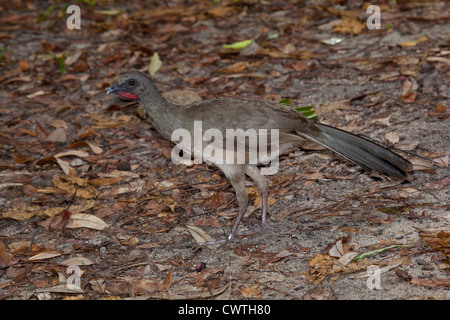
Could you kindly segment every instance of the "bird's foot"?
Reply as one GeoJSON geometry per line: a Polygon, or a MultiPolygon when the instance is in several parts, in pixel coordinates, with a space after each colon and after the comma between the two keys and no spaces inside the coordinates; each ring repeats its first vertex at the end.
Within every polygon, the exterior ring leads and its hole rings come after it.
{"type": "Polygon", "coordinates": [[[268,230],[276,231],[276,228],[268,225],[266,222],[259,227],[242,232],[236,234],[236,236],[241,237],[247,237],[251,235],[257,234],[257,233],[261,234],[268,230]]]}
{"type": "Polygon", "coordinates": [[[198,243],[199,246],[204,246],[213,245],[211,246],[219,245],[219,249],[224,247],[230,243],[234,238],[235,237],[230,234],[227,238],[218,240],[216,240],[205,242],[198,243]]]}
{"type": "Polygon", "coordinates": [[[214,245],[219,245],[218,249],[219,248],[222,248],[226,246],[234,240],[237,239],[246,238],[250,236],[258,233],[261,234],[267,230],[271,230],[276,231],[276,228],[269,226],[266,222],[259,227],[253,229],[238,233],[234,234],[229,234],[227,238],[218,240],[211,241],[199,243],[197,244],[201,246],[214,245]]]}

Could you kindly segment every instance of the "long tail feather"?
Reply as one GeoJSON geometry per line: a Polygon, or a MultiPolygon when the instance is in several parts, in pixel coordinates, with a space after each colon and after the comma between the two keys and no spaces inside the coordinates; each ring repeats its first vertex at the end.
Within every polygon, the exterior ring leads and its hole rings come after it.
{"type": "Polygon", "coordinates": [[[321,130],[321,135],[314,136],[306,135],[306,137],[325,146],[365,169],[369,171],[374,171],[380,174],[398,179],[409,179],[408,172],[412,171],[413,167],[410,162],[397,154],[369,140],[345,131],[322,124],[315,124],[321,130]]]}

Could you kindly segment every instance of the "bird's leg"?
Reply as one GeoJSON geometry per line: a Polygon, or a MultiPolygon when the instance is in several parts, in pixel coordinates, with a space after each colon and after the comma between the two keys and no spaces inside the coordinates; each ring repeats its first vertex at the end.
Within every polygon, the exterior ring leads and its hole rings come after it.
{"type": "Polygon", "coordinates": [[[267,224],[268,203],[268,197],[269,191],[268,184],[266,181],[262,192],[262,205],[261,212],[262,210],[261,226],[262,232],[270,227],[267,224]]]}
{"type": "Polygon", "coordinates": [[[242,218],[243,217],[248,205],[248,201],[247,203],[239,208],[239,210],[238,214],[235,219],[232,229],[227,238],[228,242],[233,240],[235,236],[241,220],[242,218]]]}
{"type": "Polygon", "coordinates": [[[221,244],[221,246],[225,246],[234,239],[241,220],[245,212],[248,205],[248,196],[245,185],[245,180],[244,167],[240,165],[228,165],[220,165],[219,167],[225,174],[229,180],[233,187],[236,193],[237,199],[239,206],[239,211],[236,217],[230,233],[225,239],[211,241],[207,242],[199,243],[199,245],[214,245],[221,244]]]}
{"type": "Polygon", "coordinates": [[[219,166],[229,179],[236,192],[237,198],[239,205],[239,210],[229,235],[224,239],[217,240],[200,243],[198,245],[216,245],[220,244],[222,248],[236,238],[234,236],[246,236],[257,233],[261,233],[270,228],[267,223],[268,203],[268,195],[269,191],[268,184],[264,177],[256,166],[250,165],[246,165],[245,168],[236,166],[232,167],[223,165],[219,166]],[[262,215],[260,227],[239,233],[237,231],[241,220],[245,213],[248,203],[248,195],[245,186],[245,177],[244,173],[251,177],[255,182],[262,195],[262,200],[261,213],[262,215]],[[243,169],[242,171],[238,169],[243,169]]]}
{"type": "Polygon", "coordinates": [[[267,223],[267,216],[269,208],[268,203],[268,199],[269,189],[268,184],[266,180],[262,174],[261,176],[260,170],[256,166],[250,165],[246,165],[245,170],[244,170],[247,175],[253,179],[261,193],[262,197],[261,214],[262,215],[261,219],[261,223],[260,227],[251,230],[236,234],[238,236],[245,236],[256,233],[261,233],[268,229],[272,229],[267,223]]]}
{"type": "Polygon", "coordinates": [[[267,181],[262,192],[262,201],[261,214],[262,214],[260,227],[255,228],[247,231],[235,234],[237,236],[246,236],[257,233],[262,233],[266,230],[269,229],[273,229],[273,227],[269,226],[267,222],[268,204],[268,190],[269,192],[267,181]]]}

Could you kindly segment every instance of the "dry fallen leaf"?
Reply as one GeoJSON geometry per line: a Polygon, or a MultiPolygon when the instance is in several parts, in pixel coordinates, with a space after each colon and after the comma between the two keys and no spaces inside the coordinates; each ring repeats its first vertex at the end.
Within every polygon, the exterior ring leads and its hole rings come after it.
{"type": "Polygon", "coordinates": [[[41,90],[40,90],[38,91],[37,91],[26,96],[27,99],[31,99],[42,95],[46,94],[45,91],[41,90]]]}
{"type": "MultiPolygon", "coordinates": [[[[353,261],[354,252],[349,252],[342,255],[339,260],[335,257],[331,257],[330,255],[317,253],[308,263],[308,275],[312,281],[316,283],[320,283],[324,280],[326,276],[333,275],[338,273],[343,274],[351,273],[367,269],[368,265],[372,263],[369,259],[364,259],[357,261],[353,261]]],[[[335,254],[339,255],[342,249],[347,250],[348,244],[343,241],[343,247],[339,249],[336,247],[335,254]]]]}
{"type": "Polygon", "coordinates": [[[283,259],[290,256],[295,256],[295,254],[285,249],[279,252],[273,257],[270,258],[265,262],[270,263],[274,263],[283,259]]]}
{"type": "Polygon", "coordinates": [[[84,291],[80,288],[72,287],[74,288],[69,288],[66,283],[52,287],[48,288],[37,288],[36,291],[37,292],[60,293],[68,293],[66,294],[75,293],[84,293],[84,291]]]}
{"type": "Polygon", "coordinates": [[[60,262],[60,264],[67,266],[76,265],[76,266],[93,265],[94,263],[89,259],[85,257],[79,256],[77,256],[60,262]]]}
{"type": "Polygon", "coordinates": [[[66,131],[64,128],[60,127],[54,130],[46,137],[44,141],[46,142],[65,143],[67,142],[67,138],[66,131]]]}
{"type": "Polygon", "coordinates": [[[356,252],[347,252],[349,253],[345,253],[342,257],[340,257],[338,261],[341,265],[346,266],[353,260],[353,258],[357,256],[359,254],[356,252]]]}
{"type": "Polygon", "coordinates": [[[110,178],[123,177],[127,177],[135,179],[139,178],[141,176],[138,174],[130,171],[112,170],[114,171],[106,172],[104,173],[100,172],[97,174],[99,177],[110,178]]]}
{"type": "Polygon", "coordinates": [[[403,198],[407,198],[413,196],[413,195],[418,193],[419,191],[413,188],[403,188],[398,192],[398,196],[403,198]]]}
{"type": "Polygon", "coordinates": [[[386,126],[390,126],[390,120],[391,116],[387,116],[389,117],[374,119],[370,120],[369,123],[377,123],[377,122],[385,125],[386,126]]]}
{"type": "Polygon", "coordinates": [[[13,159],[15,163],[20,163],[18,164],[27,163],[34,161],[34,158],[30,156],[25,155],[18,153],[16,154],[14,154],[13,159]]]}
{"type": "Polygon", "coordinates": [[[68,162],[58,158],[56,158],[56,161],[66,175],[70,175],[73,169],[68,162]]]}
{"type": "Polygon", "coordinates": [[[450,278],[441,278],[431,279],[411,278],[411,283],[422,286],[430,287],[435,288],[443,288],[450,287],[450,278]]]}
{"type": "Polygon", "coordinates": [[[448,155],[446,156],[434,159],[433,160],[434,162],[438,163],[438,164],[443,166],[448,167],[449,161],[449,157],[448,155]]]}
{"type": "Polygon", "coordinates": [[[80,294],[72,296],[67,296],[62,299],[63,300],[71,300],[73,301],[78,300],[82,300],[86,299],[84,297],[84,295],[80,294]]]}
{"type": "Polygon", "coordinates": [[[134,246],[138,243],[139,243],[139,239],[137,237],[128,235],[123,235],[119,234],[118,237],[119,240],[121,245],[134,246]]]}
{"type": "Polygon", "coordinates": [[[385,134],[385,139],[390,143],[393,145],[394,145],[399,142],[400,139],[397,132],[396,131],[392,131],[385,134]]]}
{"type": "Polygon", "coordinates": [[[72,213],[79,213],[83,212],[92,208],[96,205],[96,201],[92,200],[85,200],[80,203],[82,204],[76,205],[72,205],[67,209],[72,213]]]}
{"type": "Polygon", "coordinates": [[[332,257],[336,257],[338,258],[342,257],[345,253],[341,239],[339,239],[330,249],[328,254],[332,257]]]}
{"type": "Polygon", "coordinates": [[[69,222],[66,227],[67,228],[88,228],[98,230],[102,230],[109,226],[101,219],[93,215],[89,214],[76,213],[71,215],[69,222]]]}
{"type": "Polygon", "coordinates": [[[409,78],[404,81],[402,87],[402,92],[401,96],[403,101],[407,103],[410,103],[415,101],[418,95],[417,93],[418,85],[417,81],[413,78],[409,78]]]}
{"type": "MultiPolygon", "coordinates": [[[[201,243],[205,242],[214,241],[215,239],[213,238],[205,232],[200,228],[192,225],[186,225],[186,226],[188,230],[194,238],[195,239],[197,243],[201,243]]],[[[212,246],[207,246],[210,247],[214,247],[212,246]]]]}
{"type": "Polygon", "coordinates": [[[89,180],[88,183],[94,186],[105,186],[112,185],[121,181],[127,177],[121,176],[123,177],[100,178],[94,179],[89,180]]]}
{"type": "Polygon", "coordinates": [[[66,151],[60,152],[53,156],[56,158],[59,158],[69,156],[73,156],[78,157],[85,158],[89,156],[89,153],[79,150],[68,150],[70,151],[66,151]]]}
{"type": "Polygon", "coordinates": [[[0,241],[0,267],[5,267],[9,265],[10,261],[9,255],[6,247],[3,242],[0,241]]]}
{"type": "Polygon", "coordinates": [[[408,41],[401,43],[401,46],[403,47],[407,46],[406,47],[412,46],[416,46],[416,42],[412,41],[408,41]]]}
{"type": "Polygon", "coordinates": [[[443,63],[450,66],[450,58],[440,57],[428,57],[427,60],[428,61],[442,62],[443,63]]]}
{"type": "Polygon", "coordinates": [[[342,110],[351,109],[349,100],[338,100],[340,101],[335,101],[327,102],[323,104],[319,107],[320,113],[327,113],[332,112],[339,109],[340,110],[342,110]]]}
{"type": "Polygon", "coordinates": [[[416,171],[420,171],[420,170],[424,171],[428,171],[433,169],[433,167],[427,160],[420,158],[413,158],[408,160],[413,164],[413,170],[416,171]]]}
{"type": "Polygon", "coordinates": [[[226,73],[230,74],[235,73],[240,73],[244,71],[246,69],[247,65],[245,62],[239,61],[241,62],[237,62],[225,68],[216,70],[216,72],[222,73],[226,73]]]}
{"type": "Polygon", "coordinates": [[[93,144],[94,143],[87,142],[87,143],[92,150],[95,154],[101,154],[103,153],[103,149],[99,147],[98,146],[93,144]]]}
{"type": "Polygon", "coordinates": [[[308,173],[304,173],[306,180],[317,180],[322,179],[324,178],[324,174],[321,172],[306,172],[308,173]]]}
{"type": "Polygon", "coordinates": [[[152,57],[149,66],[149,71],[148,69],[149,74],[153,77],[156,72],[161,68],[162,64],[162,62],[159,57],[158,53],[155,52],[152,57]]]}
{"type": "Polygon", "coordinates": [[[336,33],[347,33],[355,35],[361,33],[361,31],[365,29],[366,25],[353,18],[347,17],[344,16],[342,22],[337,26],[332,29],[336,33]]]}
{"type": "Polygon", "coordinates": [[[260,289],[259,291],[259,285],[257,284],[253,285],[253,286],[245,288],[240,291],[244,298],[261,298],[263,293],[260,289]]]}
{"type": "Polygon", "coordinates": [[[413,150],[419,145],[419,141],[406,140],[408,141],[403,141],[397,144],[396,147],[397,149],[405,151],[411,151],[413,150]]]}
{"type": "Polygon", "coordinates": [[[446,227],[426,228],[418,228],[420,237],[435,250],[439,250],[441,252],[450,260],[450,227],[446,227]]]}
{"type": "MultiPolygon", "coordinates": [[[[70,196],[76,195],[78,197],[85,199],[92,199],[97,197],[97,191],[94,186],[88,184],[88,178],[81,178],[74,175],[74,171],[72,169],[68,175],[62,175],[58,178],[52,179],[52,182],[56,188],[64,192],[70,196]]],[[[41,189],[38,190],[41,191],[41,189]]]]}
{"type": "Polygon", "coordinates": [[[39,225],[52,231],[57,230],[58,230],[62,231],[69,220],[71,214],[69,210],[64,210],[61,214],[50,218],[44,221],[39,222],[38,225],[39,225]]]}
{"type": "Polygon", "coordinates": [[[28,61],[21,59],[18,64],[19,64],[19,68],[21,72],[25,72],[29,70],[30,67],[28,61]]]}
{"type": "Polygon", "coordinates": [[[130,122],[135,117],[127,115],[122,115],[118,116],[114,119],[106,118],[98,114],[90,114],[86,116],[89,117],[93,119],[95,123],[95,125],[91,127],[94,129],[111,128],[118,128],[130,122]]]}
{"type": "Polygon", "coordinates": [[[207,13],[212,16],[220,18],[224,18],[229,15],[233,13],[236,9],[234,7],[230,6],[219,6],[208,10],[207,13]]]}
{"type": "Polygon", "coordinates": [[[2,218],[9,218],[20,221],[27,220],[34,216],[39,216],[48,218],[53,217],[63,212],[66,209],[62,207],[58,207],[42,209],[40,206],[26,206],[28,207],[12,208],[7,211],[2,213],[2,218]]]}
{"type": "Polygon", "coordinates": [[[172,269],[170,269],[164,280],[160,282],[158,282],[148,279],[142,279],[137,281],[135,286],[135,290],[140,293],[162,292],[167,292],[169,289],[172,283],[172,269]]]}
{"type": "Polygon", "coordinates": [[[42,260],[49,259],[55,257],[57,257],[61,255],[62,254],[58,251],[50,249],[42,249],[41,252],[34,255],[29,258],[30,261],[42,260]]]}
{"type": "Polygon", "coordinates": [[[64,120],[60,119],[56,119],[52,121],[48,124],[54,127],[55,128],[65,128],[63,129],[68,130],[68,126],[66,122],[64,120]]]}
{"type": "MultiPolygon", "coordinates": [[[[419,73],[420,69],[419,67],[421,63],[420,62],[419,58],[418,58],[412,54],[408,55],[404,55],[399,57],[393,60],[399,65],[400,69],[400,73],[405,76],[408,76],[417,77],[419,73]]],[[[416,80],[412,79],[411,81],[412,83],[416,80]]]]}
{"type": "Polygon", "coordinates": [[[94,280],[90,280],[89,283],[91,285],[91,289],[97,292],[101,293],[105,293],[106,285],[104,279],[92,279],[94,280]]]}
{"type": "Polygon", "coordinates": [[[170,269],[169,272],[165,278],[159,285],[156,290],[162,292],[167,292],[169,289],[172,283],[172,269],[170,269]]]}

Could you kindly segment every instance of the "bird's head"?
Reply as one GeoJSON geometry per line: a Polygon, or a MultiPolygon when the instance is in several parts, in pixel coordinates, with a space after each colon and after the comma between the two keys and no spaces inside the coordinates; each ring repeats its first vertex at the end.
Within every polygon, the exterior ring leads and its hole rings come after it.
{"type": "Polygon", "coordinates": [[[111,87],[109,87],[106,94],[115,93],[123,97],[134,100],[139,100],[146,90],[154,86],[151,80],[148,76],[143,73],[135,71],[125,73],[118,78],[111,87]]]}

